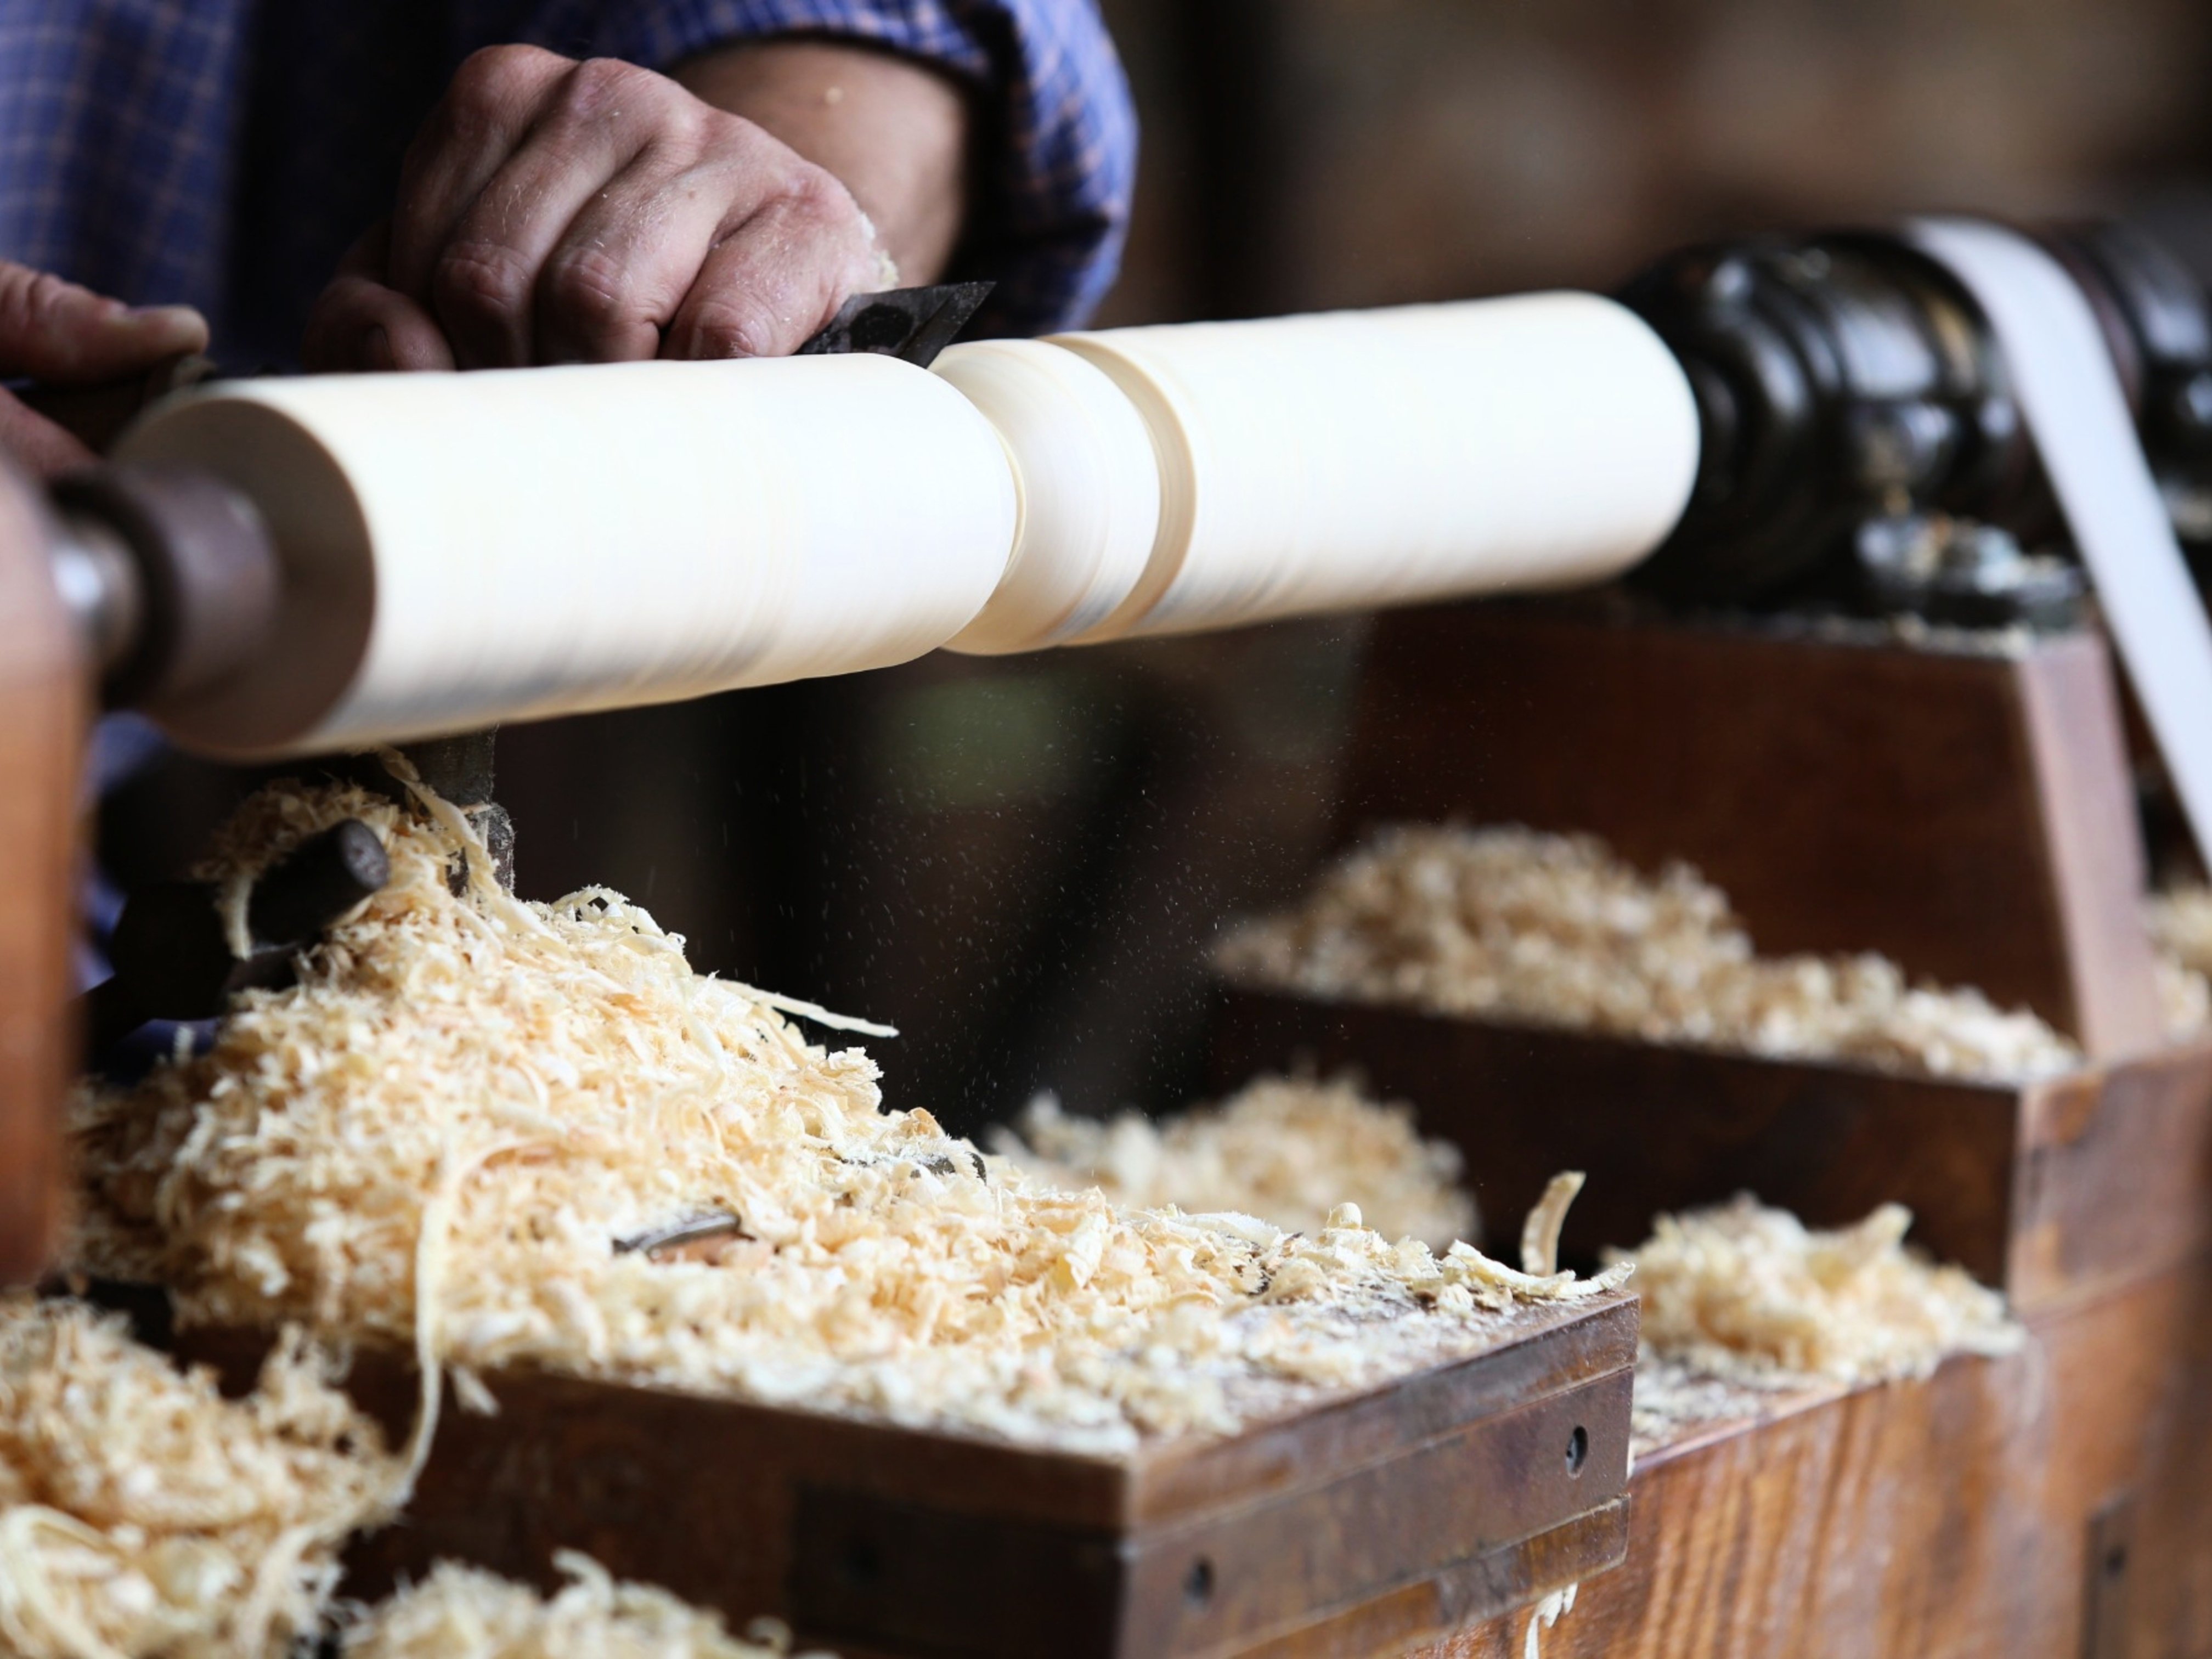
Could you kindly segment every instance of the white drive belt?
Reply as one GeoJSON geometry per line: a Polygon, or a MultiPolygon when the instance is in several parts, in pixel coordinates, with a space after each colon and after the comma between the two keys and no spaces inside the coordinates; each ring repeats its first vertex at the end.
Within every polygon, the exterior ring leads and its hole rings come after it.
{"type": "Polygon", "coordinates": [[[2088,301],[2075,282],[2050,254],[2016,233],[1978,221],[1943,218],[1913,221],[1908,238],[1963,282],[1988,318],[2013,377],[2016,397],[2136,692],[2152,727],[2200,851],[2212,860],[2212,631],[2139,441],[2114,363],[2088,301]]]}

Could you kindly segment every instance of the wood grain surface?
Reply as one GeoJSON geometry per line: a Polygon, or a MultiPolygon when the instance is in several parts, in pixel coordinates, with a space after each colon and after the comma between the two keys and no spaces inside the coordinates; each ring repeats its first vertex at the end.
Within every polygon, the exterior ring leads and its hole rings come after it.
{"type": "Polygon", "coordinates": [[[63,1091],[76,1060],[66,1016],[70,941],[76,916],[76,825],[87,697],[86,673],[53,586],[43,533],[27,485],[13,471],[0,466],[0,889],[8,897],[0,907],[0,1285],[26,1282],[43,1269],[58,1216],[63,1185],[58,1117],[63,1091]]]}
{"type": "Polygon", "coordinates": [[[1981,988],[2002,1006],[2029,1006],[2100,1056],[2154,1047],[2160,1035],[2149,945],[2136,910],[2144,872],[2112,672],[2102,641],[2088,633],[2045,638],[2017,659],[1656,620],[1581,602],[1480,604],[1398,612],[1380,619],[1363,684],[1342,823],[1347,837],[1371,821],[1458,819],[1598,833],[1640,868],[1686,859],[1727,891],[1763,952],[1881,951],[1920,977],[1981,988]]]}
{"type": "MultiPolygon", "coordinates": [[[[2201,1259],[2033,1322],[2028,1350],[2005,1359],[1956,1358],[1930,1379],[1782,1404],[1771,1416],[1693,1437],[1644,1461],[1631,1481],[1629,1554],[1623,1568],[1583,1585],[1575,1608],[1542,1640],[1546,1659],[2198,1659],[2212,1650],[2212,1438],[2203,1432],[2203,1408],[2212,1395],[2212,1267],[2201,1259]]],[[[1521,1659],[1528,1618],[1519,1613],[1420,1652],[1428,1659],[1521,1659]]]]}
{"type": "Polygon", "coordinates": [[[1238,989],[1225,993],[1217,1033],[1213,1080],[1223,1090],[1305,1059],[1325,1071],[1353,1066],[1381,1096],[1412,1102],[1425,1131],[1459,1145],[1492,1243],[1516,1240],[1525,1213],[1555,1171],[1580,1168],[1590,1176],[1562,1234],[1568,1259],[1590,1262],[1602,1248],[1640,1243],[1658,1212],[1723,1202],[1745,1190],[1822,1227],[1854,1222],[1881,1202],[1900,1201],[1914,1212],[1913,1241],[2033,1309],[2087,1294],[2212,1246],[2212,1043],[2174,1048],[2015,1087],[1914,1076],[1855,1066],[1797,1062],[1238,989]]]}
{"type": "MultiPolygon", "coordinates": [[[[1618,1562],[1627,1539],[1623,1510],[1637,1304],[1619,1294],[1521,1310],[1488,1352],[1228,1437],[1168,1442],[1129,1458],[1075,1456],[780,1409],[521,1371],[489,1376],[497,1416],[449,1410],[406,1518],[350,1552],[349,1593],[371,1595],[447,1557],[549,1583],[555,1549],[583,1549],[619,1576],[646,1579],[744,1620],[770,1613],[852,1658],[937,1655],[1214,1659],[1252,1652],[1357,1659],[1482,1620],[1618,1562]]],[[[396,1434],[411,1413],[412,1381],[396,1357],[364,1353],[348,1385],[396,1434]]],[[[244,1382],[267,1343],[260,1333],[187,1333],[179,1349],[244,1382]]]]}

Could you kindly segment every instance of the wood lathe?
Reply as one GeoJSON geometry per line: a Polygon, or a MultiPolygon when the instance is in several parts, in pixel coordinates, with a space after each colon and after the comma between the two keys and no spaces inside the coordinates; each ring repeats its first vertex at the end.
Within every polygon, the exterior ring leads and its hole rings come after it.
{"type": "MultiPolygon", "coordinates": [[[[2063,521],[2081,547],[2179,799],[2202,834],[2212,804],[2197,693],[2212,678],[2202,607],[2170,603],[2205,521],[2212,360],[2204,299],[2154,247],[2111,232],[2035,245],[1982,226],[1940,225],[1684,255],[1609,300],[1573,295],[953,347],[930,368],[861,353],[738,364],[621,366],[434,378],[222,384],[186,392],[134,427],[110,465],[51,494],[0,483],[0,592],[7,592],[5,855],[19,906],[3,945],[6,1271],[23,1278],[41,1266],[61,1173],[51,1129],[71,1048],[63,1028],[77,750],[94,697],[148,712],[186,745],[233,757],[305,755],[889,664],[939,647],[996,652],[1235,626],[1285,616],[1633,580],[1668,605],[1831,606],[1953,623],[2077,627],[2086,582],[2072,562],[2021,550],[2063,521]],[[2087,505],[2098,484],[2052,463],[2055,412],[2011,322],[2025,295],[2093,330],[2109,407],[2134,459],[2118,512],[2148,491],[2161,517],[2114,561],[2087,505]]],[[[944,1445],[842,1428],[793,1450],[773,1413],[684,1407],[682,1442],[788,1457],[756,1517],[773,1543],[739,1574],[706,1547],[683,1562],[688,1595],[771,1601],[863,1651],[1035,1651],[1042,1612],[1027,1603],[969,1623],[994,1571],[1034,1576],[1093,1609],[1097,1653],[1376,1652],[1471,1625],[1602,1570],[1626,1549],[1625,1304],[1605,1300],[1413,1390],[1279,1424],[1218,1454],[1231,1474],[1199,1480],[1178,1455],[1102,1473],[1079,1458],[1006,1456],[959,1503],[933,1508],[944,1445]],[[1402,1497],[1449,1513],[1449,1537],[1400,1533],[1296,1587],[1226,1593],[1215,1575],[1267,1552],[1338,1547],[1402,1497]],[[1423,1455],[1443,1441],[1474,1448],[1512,1502],[1449,1504],[1423,1455]]],[[[539,1523],[647,1569],[652,1493],[594,1511],[554,1474],[501,1492],[497,1540],[471,1528],[486,1486],[532,1459],[531,1433],[616,1444],[580,1458],[604,1485],[675,1443],[586,1385],[525,1392],[514,1418],[471,1427],[425,1482],[422,1536],[526,1571],[539,1523]]],[[[2095,861],[2061,846],[2057,951],[2079,953],[2086,912],[2064,879],[2095,861]]],[[[1449,644],[1413,695],[1453,698],[1468,656],[1449,644]]],[[[1970,1236],[1978,1266],[2027,1258],[1992,1223],[1970,1236]]],[[[1224,1042],[1246,1064],[1280,1035],[1255,1018],[1224,1042]]],[[[2054,1111],[2040,1096],[1972,1102],[1979,1118],[2054,1111]]],[[[1365,808],[1408,811],[1396,774],[1366,782],[1365,808]]],[[[377,879],[333,841],[339,898],[377,879]]],[[[2121,777],[2099,774],[2095,811],[2124,816],[2121,777]]]]}

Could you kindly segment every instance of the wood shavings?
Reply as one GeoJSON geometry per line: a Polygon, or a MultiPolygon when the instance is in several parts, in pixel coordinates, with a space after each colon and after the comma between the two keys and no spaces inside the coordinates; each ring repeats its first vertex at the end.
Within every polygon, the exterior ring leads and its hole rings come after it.
{"type": "Polygon", "coordinates": [[[1573,1608],[1580,1585],[1570,1584],[1543,1597],[1531,1611],[1523,1644],[1523,1659],[1541,1659],[1541,1634],[1554,1628],[1561,1618],[1573,1608]]]}
{"type": "Polygon", "coordinates": [[[550,906],[522,904],[482,880],[453,895],[446,872],[470,848],[466,820],[337,786],[271,788],[250,801],[223,841],[224,862],[262,865],[342,816],[362,817],[387,846],[390,884],[301,958],[296,986],[240,994],[206,1054],[157,1068],[132,1091],[82,1096],[76,1127],[90,1193],[76,1253],[88,1269],[171,1285],[187,1322],[263,1325],[293,1318],[353,1339],[410,1342],[484,1379],[521,1364],[1110,1455],[1152,1436],[1221,1431],[1493,1346],[1533,1303],[1588,1297],[1620,1279],[1518,1274],[1459,1243],[1443,1254],[1347,1224],[1300,1237],[1245,1216],[1118,1208],[1102,1194],[1048,1191],[945,1133],[927,1114],[883,1110],[874,1063],[860,1050],[825,1051],[748,991],[692,973],[678,939],[616,893],[590,889],[550,906]],[[706,1213],[740,1218],[743,1234],[655,1252],[617,1247],[706,1213]]]}
{"type": "Polygon", "coordinates": [[[1585,1184],[1586,1176],[1583,1171],[1566,1171],[1554,1176],[1525,1219],[1520,1243],[1523,1270],[1532,1274],[1547,1275],[1558,1271],[1558,1248],[1560,1233],[1571,1206],[1585,1184]]]}
{"type": "Polygon", "coordinates": [[[1258,1216],[1288,1231],[1318,1232],[1337,1204],[1352,1202],[1370,1226],[1389,1238],[1413,1237],[1440,1250],[1458,1239],[1477,1240],[1479,1222],[1474,1201],[1461,1185],[1462,1157],[1449,1142],[1420,1138],[1411,1105],[1370,1100],[1352,1079],[1261,1077],[1217,1105],[1201,1106],[1154,1123],[1131,1111],[1106,1121],[1066,1115],[1050,1094],[1032,1101],[1016,1128],[993,1131],[992,1149],[1043,1182],[1075,1190],[1095,1186],[1116,1203],[1154,1207],[1171,1204],[1187,1211],[1230,1210],[1258,1216]]]}
{"type": "Polygon", "coordinates": [[[338,1650],[343,1659],[781,1659],[789,1651],[789,1634],[772,1620],[759,1621],[744,1640],[730,1635],[720,1619],[650,1586],[617,1582],[595,1560],[574,1552],[561,1552],[553,1559],[569,1581],[551,1597],[487,1572],[447,1562],[439,1564],[428,1577],[359,1614],[343,1630],[338,1650]]]}
{"type": "Polygon", "coordinates": [[[1682,1360],[1660,1355],[1645,1344],[1640,1351],[1634,1380],[1631,1431],[1632,1468],[1652,1454],[1713,1425],[1766,1419],[1790,1401],[1812,1398],[1832,1398],[1846,1386],[1785,1372],[1747,1372],[1717,1375],[1682,1360]]]}
{"type": "Polygon", "coordinates": [[[2196,884],[2180,884],[2152,896],[2147,910],[2154,941],[2185,967],[2201,975],[2212,975],[2212,888],[2196,884]]]}
{"type": "Polygon", "coordinates": [[[226,1659],[285,1654],[295,1635],[313,1632],[337,1578],[336,1551],[349,1532],[387,1516],[398,1466],[383,1451],[380,1433],[330,1382],[326,1360],[289,1330],[268,1357],[254,1392],[237,1401],[222,1399],[210,1371],[179,1372],[165,1357],[131,1340],[123,1319],[71,1301],[40,1301],[21,1294],[0,1298],[0,1645],[18,1659],[226,1659]]]}
{"type": "Polygon", "coordinates": [[[2185,883],[2149,896],[2144,911],[2157,950],[2160,987],[2168,1032],[2179,1040],[2197,1036],[2212,1027],[2212,888],[2185,883]]]}
{"type": "Polygon", "coordinates": [[[1653,879],[1625,865],[1595,837],[1446,825],[1388,827],[1342,861],[1298,910],[1242,925],[1218,946],[1217,963],[1233,980],[1316,996],[1407,1006],[1440,1013],[1516,1020],[1781,1057],[1837,1059],[1939,1074],[2009,1080],[2051,1074],[2080,1063],[2078,1048],[2033,1013],[2001,1012],[1978,991],[1910,986],[1896,964],[1880,956],[1759,957],[1722,892],[1683,864],[1671,865],[1653,879]]]}
{"type": "Polygon", "coordinates": [[[1956,1266],[1935,1266],[1903,1246],[1911,1215],[1901,1205],[1883,1205],[1854,1226],[1832,1231],[1808,1230],[1795,1216],[1742,1195],[1726,1206],[1658,1218],[1652,1238],[1619,1261],[1633,1261],[1642,1301],[1642,1340],[1656,1354],[1714,1376],[1764,1382],[1822,1379],[1855,1385],[1926,1376],[1953,1354],[2002,1355],[2017,1351],[2025,1337],[1997,1293],[1978,1285],[1956,1266]]]}
{"type": "Polygon", "coordinates": [[[743,984],[732,984],[732,988],[742,996],[783,1013],[796,1016],[832,1030],[881,1038],[896,1038],[900,1032],[894,1027],[857,1017],[837,1013],[811,1001],[768,992],[743,984]]]}

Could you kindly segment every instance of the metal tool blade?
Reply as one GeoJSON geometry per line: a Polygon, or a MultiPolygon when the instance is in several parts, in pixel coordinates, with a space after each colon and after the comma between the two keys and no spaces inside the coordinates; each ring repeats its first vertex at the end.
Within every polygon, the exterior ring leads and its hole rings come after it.
{"type": "Polygon", "coordinates": [[[888,356],[925,368],[959,334],[995,286],[989,281],[977,281],[856,295],[847,301],[827,327],[800,346],[795,356],[860,352],[888,356]]]}
{"type": "Polygon", "coordinates": [[[649,1255],[660,1250],[714,1238],[745,1237],[740,1218],[732,1212],[717,1212],[691,1217],[625,1238],[615,1239],[612,1248],[617,1254],[644,1253],[649,1255]]]}

